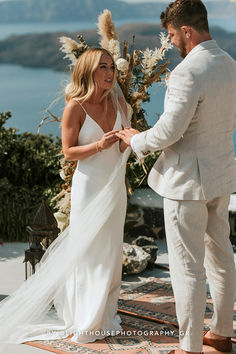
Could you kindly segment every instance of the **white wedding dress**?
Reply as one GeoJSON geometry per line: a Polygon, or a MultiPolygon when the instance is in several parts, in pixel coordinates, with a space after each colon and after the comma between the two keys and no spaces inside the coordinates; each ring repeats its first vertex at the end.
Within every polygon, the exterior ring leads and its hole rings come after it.
{"type": "MultiPolygon", "coordinates": [[[[121,331],[120,319],[117,313],[117,305],[120,289],[121,280],[123,231],[126,209],[126,193],[125,180],[126,162],[130,152],[129,148],[121,154],[118,141],[110,148],[78,162],[72,183],[70,225],[53,243],[48,249],[39,265],[38,270],[14,293],[0,303],[0,343],[21,343],[34,340],[44,340],[64,338],[72,334],[71,340],[80,343],[91,342],[109,335],[114,335],[121,331]]],[[[85,145],[101,139],[104,133],[100,126],[86,113],[86,117],[79,134],[79,145],[85,145]]],[[[122,129],[122,115],[118,109],[114,129],[122,129]]]]}

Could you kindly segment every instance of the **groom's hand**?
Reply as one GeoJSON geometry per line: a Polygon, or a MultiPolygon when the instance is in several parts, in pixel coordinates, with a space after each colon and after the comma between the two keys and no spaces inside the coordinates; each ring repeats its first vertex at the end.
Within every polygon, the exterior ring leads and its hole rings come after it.
{"type": "Polygon", "coordinates": [[[130,145],[131,138],[135,135],[141,133],[137,130],[132,128],[125,128],[124,130],[120,130],[117,134],[116,132],[116,136],[123,140],[127,145],[130,145]]]}

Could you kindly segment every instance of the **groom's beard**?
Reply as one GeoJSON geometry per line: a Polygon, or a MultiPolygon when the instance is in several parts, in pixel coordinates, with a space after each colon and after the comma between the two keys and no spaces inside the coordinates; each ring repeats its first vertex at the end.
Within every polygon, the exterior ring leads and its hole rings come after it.
{"type": "Polygon", "coordinates": [[[186,45],[183,39],[181,39],[178,49],[179,49],[180,56],[183,58],[185,58],[187,54],[186,45]]]}

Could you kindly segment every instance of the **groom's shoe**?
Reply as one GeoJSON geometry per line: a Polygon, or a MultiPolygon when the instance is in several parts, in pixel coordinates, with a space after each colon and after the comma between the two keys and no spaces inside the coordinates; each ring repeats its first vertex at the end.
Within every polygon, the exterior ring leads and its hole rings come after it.
{"type": "Polygon", "coordinates": [[[208,331],[205,331],[203,337],[203,344],[210,346],[214,348],[219,351],[224,352],[231,352],[232,350],[232,346],[231,337],[228,337],[224,339],[215,339],[209,338],[205,336],[208,331]]]}

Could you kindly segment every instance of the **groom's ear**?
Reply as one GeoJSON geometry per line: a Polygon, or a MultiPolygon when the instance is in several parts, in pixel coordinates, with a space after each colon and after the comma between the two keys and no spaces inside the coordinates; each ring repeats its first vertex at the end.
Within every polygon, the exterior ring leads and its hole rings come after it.
{"type": "Polygon", "coordinates": [[[190,39],[192,31],[191,27],[189,26],[181,26],[181,31],[184,36],[186,39],[190,39]]]}

